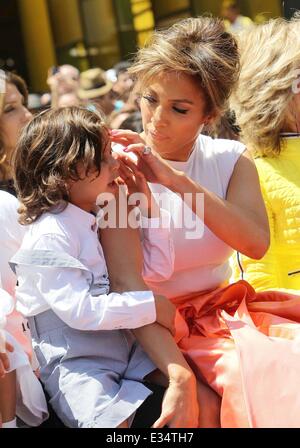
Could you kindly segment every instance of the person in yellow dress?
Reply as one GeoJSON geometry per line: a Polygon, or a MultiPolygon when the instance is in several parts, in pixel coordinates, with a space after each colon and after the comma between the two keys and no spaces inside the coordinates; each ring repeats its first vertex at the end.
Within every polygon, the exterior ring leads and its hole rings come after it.
{"type": "Polygon", "coordinates": [[[253,153],[260,178],[261,188],[267,209],[271,233],[271,243],[268,251],[261,260],[255,260],[238,253],[234,261],[234,275],[232,280],[245,279],[258,291],[273,289],[287,289],[300,290],[300,14],[290,22],[280,18],[258,26],[240,35],[241,63],[241,71],[239,81],[231,99],[231,105],[234,109],[242,132],[242,140],[253,153]]]}

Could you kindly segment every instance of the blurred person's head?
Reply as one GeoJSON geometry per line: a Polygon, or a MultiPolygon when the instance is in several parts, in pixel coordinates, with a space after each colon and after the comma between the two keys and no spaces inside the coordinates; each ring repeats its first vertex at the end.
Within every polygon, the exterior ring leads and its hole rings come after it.
{"type": "Polygon", "coordinates": [[[114,109],[115,95],[113,91],[113,83],[106,78],[105,73],[102,69],[98,68],[94,68],[88,70],[81,73],[80,78],[80,87],[78,91],[78,95],[81,100],[87,101],[93,104],[103,113],[108,117],[114,109]]]}
{"type": "Polygon", "coordinates": [[[57,107],[63,107],[80,106],[81,104],[81,102],[76,92],[69,92],[71,93],[66,93],[60,96],[58,99],[57,107]]]}
{"type": "Polygon", "coordinates": [[[143,130],[142,116],[141,115],[140,111],[134,111],[136,112],[131,112],[126,119],[122,121],[121,126],[120,124],[119,129],[122,129],[131,130],[140,134],[143,130]]]}
{"type": "Polygon", "coordinates": [[[224,0],[221,7],[221,16],[225,19],[229,20],[232,23],[234,23],[240,13],[240,8],[239,10],[238,2],[234,0],[224,0]]]}
{"type": "Polygon", "coordinates": [[[31,120],[32,116],[27,108],[28,96],[28,91],[24,80],[16,74],[6,72],[4,84],[5,87],[4,92],[0,93],[0,180],[6,180],[11,178],[11,161],[13,153],[15,150],[22,128],[31,120]]]}
{"type": "Polygon", "coordinates": [[[128,98],[131,91],[133,87],[133,80],[128,71],[128,70],[131,66],[131,63],[127,61],[122,61],[114,66],[114,69],[116,73],[117,80],[114,84],[113,89],[123,101],[127,101],[128,98]]]}
{"type": "Polygon", "coordinates": [[[71,93],[78,90],[79,84],[80,73],[78,69],[70,64],[65,64],[57,67],[52,67],[49,69],[48,78],[47,82],[51,89],[55,89],[59,96],[67,93],[71,93]]]}
{"type": "Polygon", "coordinates": [[[263,155],[276,155],[280,153],[283,143],[281,132],[300,132],[300,19],[298,15],[291,23],[281,18],[275,19],[244,32],[240,35],[241,71],[238,83],[231,99],[231,104],[236,114],[238,124],[241,128],[243,140],[251,150],[263,155]]]}

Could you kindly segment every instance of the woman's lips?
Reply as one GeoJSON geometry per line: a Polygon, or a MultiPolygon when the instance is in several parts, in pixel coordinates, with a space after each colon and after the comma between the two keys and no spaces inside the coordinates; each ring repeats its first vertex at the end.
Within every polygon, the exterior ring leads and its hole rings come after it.
{"type": "Polygon", "coordinates": [[[151,136],[154,140],[167,140],[168,138],[168,137],[156,132],[157,131],[149,131],[149,132],[151,136]]]}

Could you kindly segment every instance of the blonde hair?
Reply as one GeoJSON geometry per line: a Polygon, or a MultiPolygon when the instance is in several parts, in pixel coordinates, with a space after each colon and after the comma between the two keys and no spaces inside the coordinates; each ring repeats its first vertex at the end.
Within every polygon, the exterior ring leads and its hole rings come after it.
{"type": "Polygon", "coordinates": [[[138,86],[144,87],[156,77],[166,72],[173,72],[189,75],[196,80],[205,97],[207,115],[218,116],[222,114],[227,107],[227,101],[238,75],[239,67],[239,59],[237,45],[234,37],[225,31],[224,24],[221,19],[209,17],[183,19],[166,30],[155,32],[146,46],[139,51],[132,67],[128,71],[138,80],[138,86]]]}
{"type": "Polygon", "coordinates": [[[295,81],[297,71],[300,67],[300,32],[299,27],[300,23],[299,16],[296,16],[293,21],[289,22],[282,18],[274,19],[264,24],[259,25],[241,33],[239,37],[239,41],[241,52],[241,70],[239,79],[230,101],[237,118],[237,122],[241,129],[241,138],[251,151],[257,154],[266,156],[268,155],[279,155],[283,144],[279,134],[282,131],[293,94],[292,86],[295,81]]]}

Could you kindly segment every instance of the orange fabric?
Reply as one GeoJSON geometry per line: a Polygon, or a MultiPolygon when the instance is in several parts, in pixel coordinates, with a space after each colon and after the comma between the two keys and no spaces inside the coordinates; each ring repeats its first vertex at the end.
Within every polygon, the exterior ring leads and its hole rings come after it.
{"type": "Polygon", "coordinates": [[[240,281],[232,285],[212,291],[174,299],[171,301],[177,306],[176,321],[176,342],[185,355],[196,374],[222,397],[221,412],[221,427],[300,427],[300,390],[299,386],[300,370],[300,295],[274,291],[256,292],[246,281],[240,281]]]}

